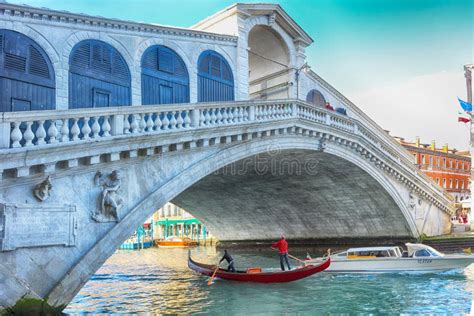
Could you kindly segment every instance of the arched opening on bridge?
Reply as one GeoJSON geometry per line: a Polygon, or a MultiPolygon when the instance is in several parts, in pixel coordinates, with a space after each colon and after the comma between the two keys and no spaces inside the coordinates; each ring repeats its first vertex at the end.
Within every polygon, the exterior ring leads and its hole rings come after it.
{"type": "Polygon", "coordinates": [[[207,50],[200,54],[198,62],[198,102],[230,101],[234,100],[234,77],[230,66],[224,57],[220,54],[211,50],[207,50]]]}
{"type": "Polygon", "coordinates": [[[189,76],[185,64],[180,56],[176,52],[169,48],[161,45],[155,45],[147,49],[143,55],[141,63],[142,71],[141,77],[142,81],[142,105],[157,104],[184,103],[189,102],[189,76]]]}
{"type": "Polygon", "coordinates": [[[113,47],[109,44],[98,40],[85,40],[78,43],[72,50],[69,62],[69,108],[91,108],[102,107],[125,106],[131,105],[131,78],[129,68],[121,54],[113,47]]]}
{"type": "Polygon", "coordinates": [[[25,111],[48,110],[55,109],[55,74],[50,59],[42,48],[34,41],[28,37],[20,33],[9,30],[0,30],[0,112],[25,111]]]}
{"type": "Polygon", "coordinates": [[[327,153],[304,150],[282,150],[276,154],[266,153],[238,161],[204,178],[174,198],[172,202],[186,209],[206,223],[219,240],[270,240],[276,238],[283,232],[291,239],[360,238],[410,238],[412,232],[403,212],[385,188],[372,176],[356,165],[342,158],[327,153]]]}
{"type": "Polygon", "coordinates": [[[291,71],[290,65],[290,58],[288,48],[279,34],[270,27],[262,25],[256,25],[250,31],[248,37],[249,87],[249,95],[250,99],[282,99],[290,97],[289,90],[290,75],[291,71]]]}
{"type": "Polygon", "coordinates": [[[310,91],[309,91],[306,97],[306,101],[317,106],[324,107],[326,106],[326,102],[327,102],[325,98],[321,92],[318,90],[314,89],[310,91]]]}

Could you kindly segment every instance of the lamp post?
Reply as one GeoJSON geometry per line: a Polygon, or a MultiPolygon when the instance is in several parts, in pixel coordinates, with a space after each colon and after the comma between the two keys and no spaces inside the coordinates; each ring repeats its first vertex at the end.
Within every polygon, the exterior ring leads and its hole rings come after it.
{"type": "MultiPolygon", "coordinates": [[[[470,188],[470,204],[471,210],[470,214],[471,228],[474,221],[474,217],[472,212],[473,200],[474,202],[473,195],[473,182],[474,170],[472,162],[472,158],[474,154],[474,127],[473,123],[474,115],[469,111],[470,119],[470,154],[471,160],[470,185],[469,190],[470,188]]],[[[472,103],[472,71],[474,68],[474,64],[468,64],[464,66],[466,82],[467,94],[467,102],[472,103]]]]}
{"type": "Polygon", "coordinates": [[[299,76],[301,72],[302,71],[306,71],[310,69],[310,66],[309,66],[306,61],[302,66],[297,69],[295,73],[296,87],[297,96],[296,99],[299,99],[299,76]]]}

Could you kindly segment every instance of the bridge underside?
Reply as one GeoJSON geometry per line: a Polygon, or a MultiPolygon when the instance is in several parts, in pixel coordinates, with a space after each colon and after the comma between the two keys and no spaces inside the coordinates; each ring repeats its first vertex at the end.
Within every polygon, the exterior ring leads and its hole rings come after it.
{"type": "Polygon", "coordinates": [[[201,219],[221,241],[262,240],[273,239],[283,232],[291,239],[310,239],[352,237],[389,237],[402,238],[411,236],[409,226],[402,212],[388,193],[372,176],[354,164],[341,158],[323,152],[296,150],[282,150],[263,154],[236,162],[206,177],[176,197],[173,202],[201,219]]]}

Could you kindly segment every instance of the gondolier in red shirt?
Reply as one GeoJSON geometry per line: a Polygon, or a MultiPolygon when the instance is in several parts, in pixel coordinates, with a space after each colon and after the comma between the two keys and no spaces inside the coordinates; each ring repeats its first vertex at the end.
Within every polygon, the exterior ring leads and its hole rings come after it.
{"type": "Polygon", "coordinates": [[[278,250],[280,257],[280,263],[282,271],[285,271],[284,263],[284,259],[285,261],[289,270],[291,270],[291,268],[288,257],[288,244],[286,240],[285,241],[285,236],[286,235],[282,234],[280,240],[274,243],[273,243],[271,247],[278,250]]]}

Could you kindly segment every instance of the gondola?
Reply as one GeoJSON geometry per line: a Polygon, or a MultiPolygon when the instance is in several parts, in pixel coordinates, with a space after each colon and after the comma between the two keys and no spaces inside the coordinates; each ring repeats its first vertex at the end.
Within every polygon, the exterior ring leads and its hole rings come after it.
{"type": "MultiPolygon", "coordinates": [[[[278,271],[266,272],[259,268],[249,268],[245,271],[228,272],[227,270],[219,268],[214,277],[222,279],[243,282],[270,283],[279,283],[290,282],[302,279],[323,271],[330,266],[331,260],[328,256],[324,261],[315,265],[307,265],[301,266],[289,271],[278,271]]],[[[200,263],[193,260],[189,251],[188,260],[188,267],[195,271],[208,276],[212,276],[216,268],[216,265],[212,265],[200,263]]]]}

